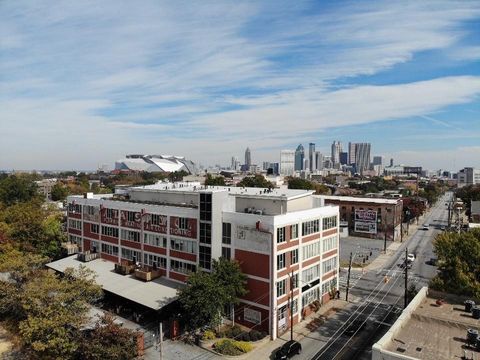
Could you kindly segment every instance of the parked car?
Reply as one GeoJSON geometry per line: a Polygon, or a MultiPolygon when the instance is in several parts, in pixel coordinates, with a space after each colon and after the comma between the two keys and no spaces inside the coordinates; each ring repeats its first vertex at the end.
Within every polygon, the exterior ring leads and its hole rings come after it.
{"type": "Polygon", "coordinates": [[[441,226],[440,230],[443,231],[447,230],[446,229],[446,227],[445,226],[441,226]]]}
{"type": "Polygon", "coordinates": [[[422,228],[420,229],[425,230],[429,230],[429,224],[423,224],[422,228]]]}
{"type": "Polygon", "coordinates": [[[438,259],[436,258],[430,258],[427,262],[428,265],[436,266],[437,264],[438,259]]]}
{"type": "Polygon", "coordinates": [[[411,253],[407,255],[407,262],[410,263],[414,261],[415,259],[415,255],[411,253]]]}
{"type": "Polygon", "coordinates": [[[291,341],[286,342],[283,346],[276,351],[275,356],[275,360],[285,360],[290,358],[297,354],[301,353],[302,348],[301,344],[297,341],[293,340],[289,340],[291,341]]]}

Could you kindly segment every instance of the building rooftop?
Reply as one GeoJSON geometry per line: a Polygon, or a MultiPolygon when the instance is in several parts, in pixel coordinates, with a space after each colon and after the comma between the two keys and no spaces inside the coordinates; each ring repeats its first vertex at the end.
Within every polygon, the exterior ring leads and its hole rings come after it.
{"type": "Polygon", "coordinates": [[[47,267],[62,273],[68,268],[78,269],[82,265],[93,271],[97,276],[95,280],[104,290],[157,311],[158,310],[176,299],[177,289],[181,287],[182,285],[173,281],[168,280],[163,277],[158,278],[152,281],[145,282],[136,278],[132,275],[122,275],[114,272],[114,263],[103,259],[97,259],[87,262],[78,261],[75,255],[67,257],[47,264],[47,267]]]}
{"type": "MultiPolygon", "coordinates": [[[[409,305],[382,339],[374,345],[374,353],[376,348],[383,350],[383,356],[390,358],[437,360],[461,359],[466,348],[466,342],[467,330],[471,328],[479,329],[480,325],[479,320],[473,318],[471,314],[464,311],[463,299],[451,295],[439,293],[424,287],[409,305]],[[447,302],[439,306],[436,302],[440,297],[447,302]]],[[[377,359],[374,355],[371,359],[377,359]]]]}
{"type": "Polygon", "coordinates": [[[400,199],[399,198],[393,199],[380,198],[364,197],[342,196],[338,196],[320,195],[319,197],[326,200],[336,200],[348,202],[369,203],[390,204],[397,204],[400,199]]]}

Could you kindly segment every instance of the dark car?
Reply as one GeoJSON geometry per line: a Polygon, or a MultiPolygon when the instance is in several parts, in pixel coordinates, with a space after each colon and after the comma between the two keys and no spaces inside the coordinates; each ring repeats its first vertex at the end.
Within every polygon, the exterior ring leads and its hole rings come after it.
{"type": "Polygon", "coordinates": [[[275,360],[284,360],[292,357],[297,354],[301,353],[302,348],[301,344],[297,341],[293,340],[291,340],[287,342],[275,353],[275,360]]]}

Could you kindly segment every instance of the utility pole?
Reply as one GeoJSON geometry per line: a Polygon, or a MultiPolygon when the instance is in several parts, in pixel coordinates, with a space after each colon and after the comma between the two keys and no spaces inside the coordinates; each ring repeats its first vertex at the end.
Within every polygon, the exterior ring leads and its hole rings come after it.
{"type": "Polygon", "coordinates": [[[160,360],[164,359],[163,358],[163,326],[162,321],[160,321],[159,328],[159,342],[160,356],[160,360]]]}
{"type": "Polygon", "coordinates": [[[346,301],[348,302],[349,289],[350,281],[350,277],[352,264],[353,258],[353,254],[351,251],[350,256],[349,265],[347,278],[346,295],[346,301]]]}
{"type": "Polygon", "coordinates": [[[404,304],[404,308],[406,308],[408,304],[408,248],[405,248],[405,281],[404,304]]]}
{"type": "Polygon", "coordinates": [[[290,330],[291,340],[293,340],[293,298],[293,269],[290,276],[290,296],[289,300],[290,304],[289,303],[290,311],[290,330]]]}

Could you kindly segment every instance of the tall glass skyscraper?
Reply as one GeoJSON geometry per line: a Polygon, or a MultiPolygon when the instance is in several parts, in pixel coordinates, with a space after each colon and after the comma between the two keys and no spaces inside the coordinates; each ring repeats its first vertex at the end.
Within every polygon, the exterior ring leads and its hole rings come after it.
{"type": "Polygon", "coordinates": [[[295,171],[300,171],[304,170],[303,167],[304,162],[305,154],[304,148],[302,144],[299,144],[295,152],[295,165],[294,167],[295,171]]]}

